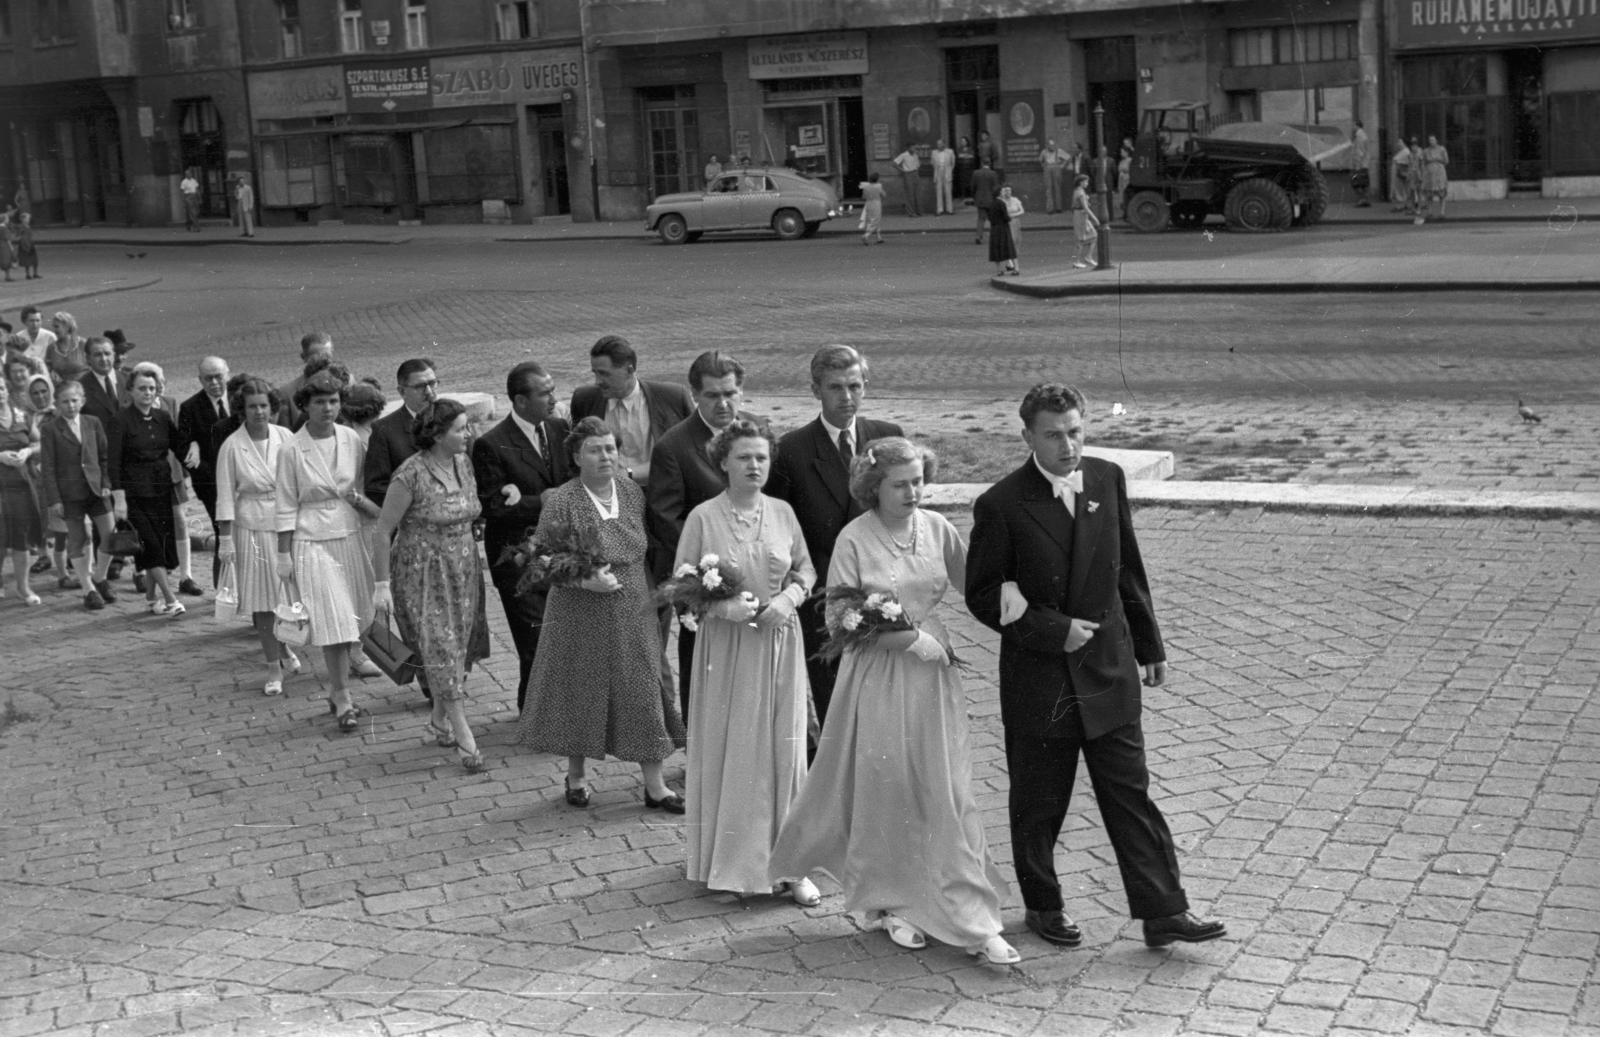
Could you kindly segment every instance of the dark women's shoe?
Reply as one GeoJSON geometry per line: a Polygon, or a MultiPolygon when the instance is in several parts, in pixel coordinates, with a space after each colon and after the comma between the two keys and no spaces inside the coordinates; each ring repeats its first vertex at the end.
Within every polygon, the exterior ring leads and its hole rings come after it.
{"type": "Polygon", "coordinates": [[[1026,910],[1025,921],[1028,928],[1049,942],[1068,947],[1077,947],[1082,941],[1082,934],[1075,922],[1059,910],[1040,911],[1026,910]]]}
{"type": "Polygon", "coordinates": [[[105,603],[109,603],[117,600],[117,596],[110,583],[109,576],[107,580],[93,581],[93,586],[105,603]]]}
{"type": "Polygon", "coordinates": [[[179,593],[191,596],[203,596],[204,592],[200,586],[191,578],[185,578],[180,581],[178,588],[179,593]]]}
{"type": "Polygon", "coordinates": [[[570,782],[570,777],[567,777],[565,788],[565,802],[572,807],[584,808],[589,805],[590,797],[589,789],[585,786],[574,788],[570,782]]]}
{"type": "Polygon", "coordinates": [[[135,591],[140,594],[145,594],[147,591],[146,577],[144,573],[136,571],[132,577],[132,581],[135,591]]]}
{"type": "Polygon", "coordinates": [[[1190,913],[1186,912],[1161,918],[1144,920],[1143,926],[1145,943],[1151,947],[1161,947],[1176,942],[1199,943],[1219,938],[1226,934],[1225,924],[1215,920],[1201,920],[1190,913]]]}
{"type": "Polygon", "coordinates": [[[650,809],[661,809],[668,813],[681,815],[686,812],[686,807],[682,796],[671,792],[659,800],[652,798],[647,791],[644,796],[645,806],[650,809]]]}

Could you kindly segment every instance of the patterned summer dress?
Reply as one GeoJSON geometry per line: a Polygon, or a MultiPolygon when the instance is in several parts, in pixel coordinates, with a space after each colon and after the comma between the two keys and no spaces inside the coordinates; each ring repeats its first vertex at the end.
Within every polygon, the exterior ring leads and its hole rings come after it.
{"type": "Polygon", "coordinates": [[[483,586],[483,568],[471,526],[481,512],[472,466],[465,456],[452,458],[454,480],[425,452],[408,458],[394,473],[391,485],[405,485],[413,500],[399,525],[391,556],[391,576],[396,618],[402,637],[419,652],[432,694],[447,703],[466,694],[460,677],[475,663],[490,656],[483,586]]]}
{"type": "Polygon", "coordinates": [[[602,518],[581,481],[575,479],[557,488],[541,511],[540,531],[564,526],[597,528],[605,557],[623,588],[615,593],[595,593],[576,586],[556,586],[548,592],[544,622],[519,729],[519,741],[540,752],[600,759],[608,755],[630,762],[661,762],[684,742],[684,729],[674,696],[663,694],[659,665],[660,649],[656,614],[649,601],[645,577],[644,492],[628,478],[615,479],[617,518],[602,518]]]}

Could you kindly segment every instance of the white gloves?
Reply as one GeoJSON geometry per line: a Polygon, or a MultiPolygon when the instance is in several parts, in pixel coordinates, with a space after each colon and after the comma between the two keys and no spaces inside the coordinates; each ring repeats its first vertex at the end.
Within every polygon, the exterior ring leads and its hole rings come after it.
{"type": "Polygon", "coordinates": [[[235,560],[235,547],[232,535],[218,537],[216,551],[217,557],[220,561],[229,562],[235,560]]]}
{"type": "Polygon", "coordinates": [[[928,662],[947,662],[945,648],[938,640],[926,631],[919,631],[916,640],[905,650],[921,661],[928,662]]]}
{"type": "Polygon", "coordinates": [[[392,613],[394,609],[394,601],[390,581],[384,580],[374,582],[373,602],[374,611],[386,614],[392,613]]]}
{"type": "Polygon", "coordinates": [[[721,619],[736,623],[747,623],[757,615],[760,605],[750,592],[743,592],[739,597],[717,602],[708,610],[709,614],[721,619]]]}
{"type": "Polygon", "coordinates": [[[520,503],[523,495],[518,487],[514,484],[508,483],[501,487],[500,492],[506,497],[505,504],[509,507],[513,507],[520,503]]]}

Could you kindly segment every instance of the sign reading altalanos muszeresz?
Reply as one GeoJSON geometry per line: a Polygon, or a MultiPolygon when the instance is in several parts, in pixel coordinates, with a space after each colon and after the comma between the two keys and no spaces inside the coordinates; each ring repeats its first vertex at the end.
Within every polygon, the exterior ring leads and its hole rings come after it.
{"type": "Polygon", "coordinates": [[[1600,0],[1394,0],[1391,8],[1396,48],[1483,47],[1513,47],[1542,42],[1575,42],[1579,40],[1600,38],[1600,0]]]}

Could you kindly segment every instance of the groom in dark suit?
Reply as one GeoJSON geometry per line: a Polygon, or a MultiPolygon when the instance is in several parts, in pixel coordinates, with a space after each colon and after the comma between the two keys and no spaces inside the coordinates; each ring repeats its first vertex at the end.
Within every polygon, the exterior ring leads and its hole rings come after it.
{"type": "MultiPolygon", "coordinates": [[[[819,418],[781,437],[766,494],[788,502],[795,512],[817,573],[819,590],[826,586],[834,542],[845,525],[863,512],[849,492],[849,463],[866,445],[876,439],[904,434],[897,424],[858,417],[869,375],[867,359],[849,345],[828,345],[815,352],[810,367],[813,395],[821,402],[819,418]]],[[[813,658],[826,640],[823,599],[818,593],[800,609],[800,618],[808,675],[819,723],[825,720],[838,668],[837,660],[822,662],[813,658]]]]}
{"type": "Polygon", "coordinates": [[[1014,860],[1029,928],[1050,942],[1075,947],[1082,934],[1064,910],[1054,863],[1055,847],[1068,807],[1081,752],[1121,873],[1132,916],[1143,921],[1144,939],[1151,946],[1216,939],[1226,932],[1221,922],[1194,918],[1181,884],[1174,843],[1162,814],[1151,800],[1141,724],[1140,665],[1146,686],[1161,686],[1167,677],[1164,651],[1132,522],[1123,471],[1112,462],[1082,457],[1085,400],[1071,385],[1042,384],[1028,391],[1020,410],[1031,458],[977,499],[967,567],[966,600],[975,617],[1001,634],[999,686],[1010,787],[1009,808],[1014,860]]]}
{"type": "Polygon", "coordinates": [[[553,380],[537,362],[519,363],[507,376],[507,394],[513,407],[510,416],[473,442],[472,457],[485,526],[484,543],[492,580],[500,596],[520,664],[517,704],[519,714],[523,707],[533,660],[536,655],[545,602],[544,593],[517,594],[518,569],[513,561],[501,561],[506,547],[521,543],[539,520],[545,495],[572,477],[565,441],[570,426],[552,415],[556,404],[553,380]]]}

